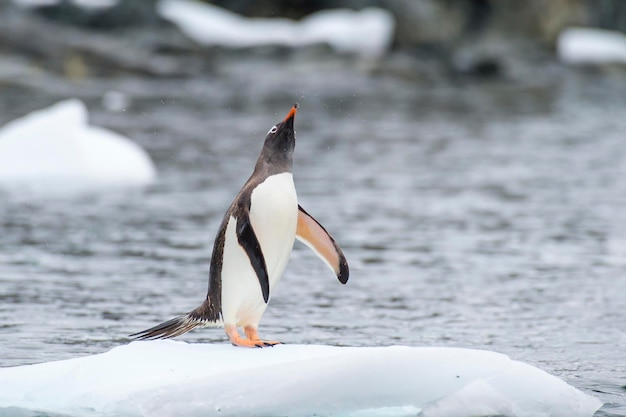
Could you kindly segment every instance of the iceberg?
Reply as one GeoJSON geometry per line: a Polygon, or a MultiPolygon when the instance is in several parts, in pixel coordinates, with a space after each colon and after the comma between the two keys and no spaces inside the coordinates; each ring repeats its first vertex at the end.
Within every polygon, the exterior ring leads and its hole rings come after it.
{"type": "Polygon", "coordinates": [[[141,147],[122,135],[103,128],[88,125],[88,112],[82,101],[75,99],[70,99],[12,121],[0,128],[0,186],[4,188],[30,189],[45,191],[61,192],[115,186],[141,186],[152,182],[156,176],[156,170],[150,157],[141,147]]]}
{"type": "Polygon", "coordinates": [[[272,348],[244,349],[228,345],[194,344],[169,340],[135,342],[114,348],[105,353],[74,359],[0,369],[0,414],[38,412],[76,416],[147,416],[156,417],[179,416],[349,416],[353,417],[386,416],[456,417],[486,415],[525,417],[547,416],[560,417],[592,416],[601,402],[541,370],[498,353],[471,349],[414,347],[343,347],[312,345],[278,345],[272,348]]]}
{"type": "Polygon", "coordinates": [[[354,11],[346,9],[324,10],[312,14],[297,22],[289,19],[281,18],[247,18],[213,5],[192,0],[159,0],[157,4],[157,12],[165,19],[177,25],[182,32],[197,43],[204,45],[237,48],[251,47],[263,45],[276,45],[292,47],[298,47],[311,44],[326,43],[339,52],[355,53],[364,57],[378,57],[384,54],[391,44],[395,23],[394,19],[390,12],[377,8],[366,8],[360,11],[354,11]]]}
{"type": "Polygon", "coordinates": [[[560,59],[564,62],[570,64],[604,64],[617,63],[626,64],[626,35],[620,32],[593,28],[576,28],[572,27],[561,32],[557,40],[557,52],[560,59]]]}

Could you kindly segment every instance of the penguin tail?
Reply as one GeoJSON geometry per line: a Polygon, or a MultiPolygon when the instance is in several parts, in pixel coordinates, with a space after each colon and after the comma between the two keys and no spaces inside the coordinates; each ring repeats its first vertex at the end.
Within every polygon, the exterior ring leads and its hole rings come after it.
{"type": "Polygon", "coordinates": [[[179,316],[150,328],[130,335],[130,337],[139,340],[149,340],[173,338],[179,336],[199,327],[222,327],[223,323],[219,312],[214,312],[208,299],[202,305],[189,313],[179,316]]]}

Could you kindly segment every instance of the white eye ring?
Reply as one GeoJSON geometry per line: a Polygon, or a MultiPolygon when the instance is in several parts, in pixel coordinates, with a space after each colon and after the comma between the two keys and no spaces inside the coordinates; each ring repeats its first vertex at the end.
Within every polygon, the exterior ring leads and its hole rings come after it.
{"type": "Polygon", "coordinates": [[[276,133],[277,129],[276,125],[275,127],[274,125],[268,132],[268,134],[272,133],[276,133]]]}

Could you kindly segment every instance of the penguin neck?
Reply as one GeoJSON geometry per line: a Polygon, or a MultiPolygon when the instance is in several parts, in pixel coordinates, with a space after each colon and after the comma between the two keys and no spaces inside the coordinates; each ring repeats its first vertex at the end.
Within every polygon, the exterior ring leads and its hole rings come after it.
{"type": "Polygon", "coordinates": [[[289,143],[278,146],[266,143],[263,148],[255,166],[254,174],[263,174],[265,177],[285,172],[291,172],[293,164],[293,154],[295,143],[289,143]]]}

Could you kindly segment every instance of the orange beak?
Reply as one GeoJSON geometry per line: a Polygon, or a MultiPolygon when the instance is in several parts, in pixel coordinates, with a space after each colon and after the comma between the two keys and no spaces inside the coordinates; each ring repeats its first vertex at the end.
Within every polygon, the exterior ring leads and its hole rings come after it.
{"type": "Polygon", "coordinates": [[[297,104],[296,102],[290,110],[283,122],[285,122],[290,119],[293,119],[295,116],[297,112],[299,106],[298,102],[297,104]]]}

